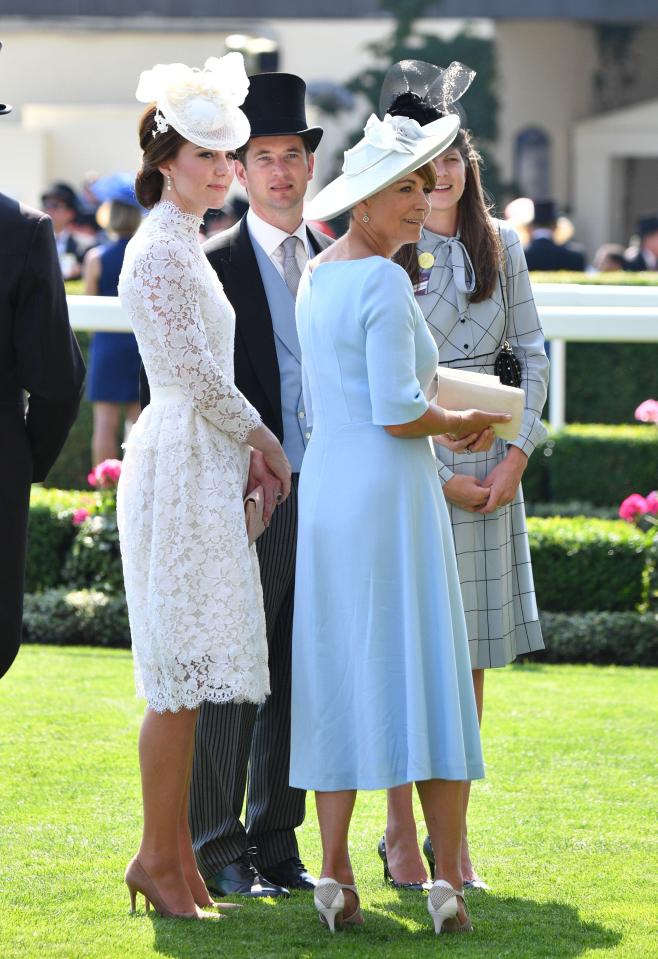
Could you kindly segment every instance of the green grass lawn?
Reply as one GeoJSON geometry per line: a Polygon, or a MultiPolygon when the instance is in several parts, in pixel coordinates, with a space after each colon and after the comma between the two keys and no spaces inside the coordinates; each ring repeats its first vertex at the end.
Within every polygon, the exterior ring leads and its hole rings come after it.
{"type": "MultiPolygon", "coordinates": [[[[254,902],[221,923],[209,924],[131,916],[122,873],[139,840],[140,806],[136,742],[142,707],[133,694],[131,656],[124,651],[26,647],[0,686],[0,959],[142,959],[159,955],[179,959],[246,959],[322,957],[433,957],[437,955],[488,957],[657,956],[656,765],[658,678],[655,670],[527,665],[488,673],[484,735],[489,778],[473,787],[471,843],[476,864],[493,891],[467,895],[476,933],[469,936],[435,938],[423,896],[386,889],[375,847],[385,822],[385,796],[364,792],[358,801],[352,835],[352,851],[364,908],[365,928],[330,936],[318,923],[310,897],[300,893],[281,903],[254,902]]],[[[299,837],[303,856],[310,868],[319,868],[319,840],[313,802],[299,837]]]]}

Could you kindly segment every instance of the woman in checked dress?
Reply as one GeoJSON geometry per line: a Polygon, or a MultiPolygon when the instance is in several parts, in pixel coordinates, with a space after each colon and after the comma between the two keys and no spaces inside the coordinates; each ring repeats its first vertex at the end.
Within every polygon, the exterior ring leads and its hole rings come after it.
{"type": "Polygon", "coordinates": [[[208,916],[198,908],[213,905],[196,866],[186,817],[197,711],[201,702],[261,702],[269,691],[264,618],[256,552],[248,543],[242,504],[253,447],[252,475],[268,469],[281,481],[284,496],[289,492],[290,468],[280,445],[233,383],[234,313],[198,243],[200,220],[208,207],[221,208],[234,172],[230,151],[249,138],[249,123],[239,108],[249,87],[240,55],[230,54],[221,60],[210,58],[202,72],[175,63],[142,73],[136,97],[151,104],[142,117],[139,136],[144,158],[136,183],[137,198],[151,212],[127,248],[118,293],[130,317],[151,387],[151,401],[129,437],[119,488],[117,509],[138,691],[148,700],[139,743],[145,826],[139,852],[125,871],[133,909],[137,891],[163,915],[193,918],[208,916]]]}

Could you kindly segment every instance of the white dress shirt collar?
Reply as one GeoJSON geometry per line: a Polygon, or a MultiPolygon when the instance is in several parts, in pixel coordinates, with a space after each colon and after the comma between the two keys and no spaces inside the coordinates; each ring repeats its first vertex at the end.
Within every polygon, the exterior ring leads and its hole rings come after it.
{"type": "Polygon", "coordinates": [[[307,229],[305,222],[302,220],[296,230],[291,234],[272,225],[261,218],[250,208],[247,213],[247,226],[252,237],[263,249],[268,256],[272,257],[286,238],[291,235],[296,236],[302,241],[307,258],[312,255],[309,249],[307,229]]]}

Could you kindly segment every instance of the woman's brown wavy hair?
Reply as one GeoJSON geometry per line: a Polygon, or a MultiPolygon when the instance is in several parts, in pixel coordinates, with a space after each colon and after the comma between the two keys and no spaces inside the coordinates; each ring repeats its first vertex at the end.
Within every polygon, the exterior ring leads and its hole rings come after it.
{"type": "MultiPolygon", "coordinates": [[[[469,297],[470,302],[480,302],[489,298],[498,284],[499,271],[503,261],[502,246],[498,230],[490,212],[492,205],[483,188],[480,175],[481,157],[474,145],[469,131],[461,128],[450,149],[457,148],[466,165],[465,189],[458,206],[458,229],[460,238],[472,261],[477,285],[475,290],[469,297]]],[[[416,244],[406,244],[396,254],[393,259],[407,271],[413,283],[418,283],[419,271],[416,244]]]]}
{"type": "Polygon", "coordinates": [[[155,122],[156,107],[153,103],[144,112],[139,123],[139,141],[143,152],[142,165],[136,177],[135,186],[135,194],[140,204],[147,209],[151,209],[161,198],[164,184],[164,179],[158,168],[177,155],[180,149],[187,141],[171,125],[165,133],[158,133],[155,122]]]}

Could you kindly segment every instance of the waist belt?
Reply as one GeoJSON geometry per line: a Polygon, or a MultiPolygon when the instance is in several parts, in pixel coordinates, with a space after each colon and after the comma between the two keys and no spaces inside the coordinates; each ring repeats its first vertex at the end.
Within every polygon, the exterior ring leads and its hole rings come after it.
{"type": "Polygon", "coordinates": [[[158,386],[151,389],[150,399],[151,405],[159,405],[184,402],[191,402],[191,400],[181,387],[174,385],[168,386],[158,386]]]}

